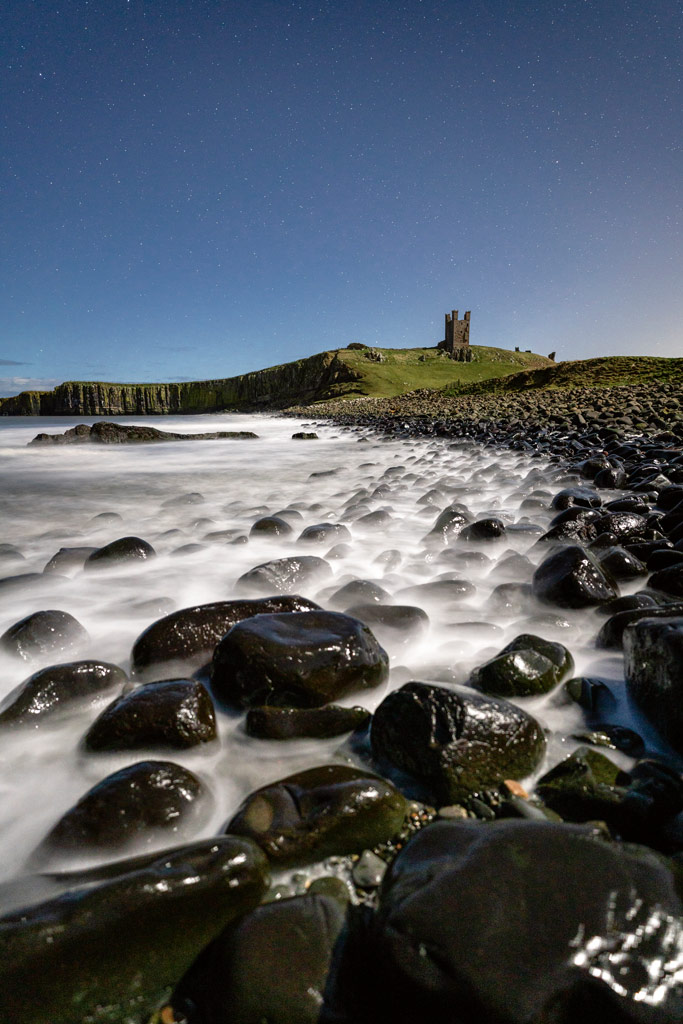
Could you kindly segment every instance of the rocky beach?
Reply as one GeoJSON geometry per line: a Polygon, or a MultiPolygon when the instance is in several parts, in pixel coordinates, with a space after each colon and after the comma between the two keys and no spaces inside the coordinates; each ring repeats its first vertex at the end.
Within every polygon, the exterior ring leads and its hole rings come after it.
{"type": "Polygon", "coordinates": [[[591,385],[462,395],[420,391],[399,398],[334,401],[276,418],[257,416],[167,417],[145,428],[9,418],[0,427],[4,472],[0,594],[3,758],[0,1023],[230,1024],[404,1024],[573,1024],[578,1019],[624,1024],[676,1024],[683,1016],[683,733],[679,658],[683,643],[683,409],[678,382],[653,380],[606,388],[591,385]],[[75,439],[32,444],[39,433],[75,439]]]}

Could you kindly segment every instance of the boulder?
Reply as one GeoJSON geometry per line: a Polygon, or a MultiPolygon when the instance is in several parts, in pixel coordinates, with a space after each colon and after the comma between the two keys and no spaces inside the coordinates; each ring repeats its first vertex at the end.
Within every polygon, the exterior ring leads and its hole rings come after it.
{"type": "Polygon", "coordinates": [[[163,667],[176,666],[191,672],[209,661],[218,642],[238,621],[259,614],[275,612],[291,612],[318,609],[318,604],[297,596],[279,596],[257,600],[241,600],[217,602],[183,609],[166,616],[150,625],[136,640],[131,654],[132,670],[136,676],[148,676],[163,667]]]}
{"type": "Polygon", "coordinates": [[[163,761],[143,761],[126,767],[108,776],[92,788],[70,809],[65,813],[44,839],[34,855],[37,862],[60,855],[87,856],[96,851],[125,848],[153,829],[157,837],[162,829],[176,834],[179,828],[197,817],[205,787],[192,772],[174,763],[163,761]]]}
{"type": "Polygon", "coordinates": [[[216,696],[232,707],[251,707],[263,704],[299,707],[316,707],[337,699],[346,694],[379,686],[388,676],[388,656],[367,626],[358,620],[337,612],[312,611],[307,612],[260,615],[237,623],[216,647],[211,667],[211,683],[216,696]]]}
{"type": "Polygon", "coordinates": [[[137,537],[124,537],[116,540],[92,552],[85,561],[83,570],[90,571],[112,568],[124,564],[146,561],[156,556],[154,548],[147,542],[137,537]]]}
{"type": "Polygon", "coordinates": [[[250,708],[246,713],[245,728],[248,735],[256,738],[282,740],[304,737],[324,739],[340,735],[360,727],[367,723],[371,716],[369,711],[359,706],[348,708],[337,705],[330,704],[319,708],[285,708],[266,706],[250,708]]]}
{"type": "Polygon", "coordinates": [[[579,545],[571,545],[554,550],[539,566],[533,576],[532,586],[535,597],[544,602],[567,608],[581,608],[600,604],[619,596],[615,582],[600,565],[594,555],[579,545]]]}
{"type": "Polygon", "coordinates": [[[8,628],[0,637],[0,649],[12,656],[20,658],[25,661],[44,660],[63,654],[67,654],[83,648],[89,640],[89,635],[82,625],[69,613],[59,610],[43,610],[34,613],[20,620],[8,628]]]}
{"type": "Polygon", "coordinates": [[[683,753],[683,675],[680,670],[683,659],[683,615],[676,617],[644,617],[629,624],[623,631],[624,658],[627,692],[648,720],[652,722],[678,753],[683,753]]]}
{"type": "Polygon", "coordinates": [[[180,984],[172,1000],[177,1012],[196,1011],[205,1022],[229,1022],[233,1024],[319,1024],[328,997],[329,977],[339,956],[337,946],[342,942],[346,921],[346,908],[337,900],[328,895],[309,894],[261,906],[228,928],[214,941],[180,984]]]}
{"type": "Polygon", "coordinates": [[[211,698],[202,683],[192,679],[175,679],[149,683],[118,697],[94,721],[84,738],[85,749],[92,751],[111,751],[156,748],[185,749],[217,739],[215,712],[211,698]]]}
{"type": "Polygon", "coordinates": [[[226,827],[226,833],[248,837],[260,845],[271,861],[281,866],[319,861],[327,857],[359,852],[390,840],[400,831],[409,808],[408,802],[391,783],[371,773],[344,765],[326,765],[299,772],[259,789],[248,796],[226,827]]]}
{"type": "Polygon", "coordinates": [[[438,806],[460,802],[506,779],[520,779],[532,773],[545,752],[545,739],[540,725],[532,716],[508,701],[476,694],[464,687],[441,687],[419,682],[410,682],[387,696],[377,708],[371,723],[371,741],[373,753],[378,760],[410,774],[426,788],[428,798],[438,806]]]}
{"type": "Polygon", "coordinates": [[[681,925],[682,906],[672,865],[644,848],[603,842],[589,827],[524,821],[500,821],[485,825],[470,821],[436,823],[421,831],[395,859],[385,879],[373,934],[373,975],[367,987],[368,1017],[406,1024],[425,1019],[432,1024],[577,1024],[672,1024],[683,1017],[683,996],[677,970],[682,948],[681,925]]]}
{"type": "Polygon", "coordinates": [[[40,725],[44,720],[65,709],[69,710],[75,702],[94,703],[113,690],[121,688],[127,681],[126,673],[116,665],[91,660],[72,662],[49,666],[38,671],[25,680],[7,696],[0,711],[0,725],[40,725]]]}
{"type": "Polygon", "coordinates": [[[117,875],[93,885],[86,873],[82,886],[41,904],[23,908],[0,918],[0,932],[3,954],[0,964],[0,1021],[26,1024],[73,1024],[90,1021],[100,1024],[126,1024],[146,1020],[204,948],[228,923],[257,906],[268,884],[268,864],[261,850],[248,840],[232,837],[218,837],[116,865],[117,875]],[[173,939],[169,941],[169,922],[173,922],[173,939]]]}
{"type": "Polygon", "coordinates": [[[261,564],[247,571],[236,581],[236,588],[241,591],[269,594],[293,594],[304,587],[316,585],[324,581],[332,575],[332,570],[325,560],[316,556],[294,556],[269,561],[261,564]]]}

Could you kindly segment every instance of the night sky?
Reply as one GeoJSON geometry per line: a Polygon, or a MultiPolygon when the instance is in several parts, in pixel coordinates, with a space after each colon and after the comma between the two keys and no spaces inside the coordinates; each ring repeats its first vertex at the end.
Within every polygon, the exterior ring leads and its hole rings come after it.
{"type": "Polygon", "coordinates": [[[0,283],[0,395],[68,380],[165,381],[229,376],[359,341],[389,347],[432,345],[442,338],[444,311],[472,309],[472,343],[557,353],[558,360],[617,354],[682,355],[683,292],[680,239],[682,21],[678,3],[668,0],[544,0],[338,0],[331,2],[240,0],[5,0],[0,16],[2,148],[2,273],[0,283]]]}

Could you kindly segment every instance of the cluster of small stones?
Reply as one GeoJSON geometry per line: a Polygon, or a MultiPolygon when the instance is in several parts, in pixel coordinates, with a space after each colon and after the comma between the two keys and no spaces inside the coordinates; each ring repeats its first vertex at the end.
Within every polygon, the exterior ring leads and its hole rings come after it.
{"type": "MultiPolygon", "coordinates": [[[[348,734],[346,762],[297,772],[249,794],[218,837],[70,876],[58,896],[0,918],[0,1018],[34,1024],[50,1020],[142,1021],[156,1003],[154,1021],[376,1024],[428,1020],[433,1024],[571,1024],[582,1019],[627,1024],[672,1024],[683,1019],[683,680],[683,411],[673,389],[645,387],[447,401],[431,392],[381,401],[326,405],[336,420],[397,435],[461,437],[561,458],[568,486],[534,501],[555,511],[530,581],[497,587],[499,606],[544,608],[548,615],[588,608],[602,617],[596,646],[624,653],[625,692],[649,726],[641,734],[618,719],[616,695],[604,681],[574,675],[573,655],[563,644],[524,632],[472,671],[466,686],[411,681],[389,693],[373,713],[335,706],[335,700],[375,688],[387,678],[388,657],[369,627],[384,596],[370,580],[344,592],[343,611],[325,610],[293,590],[325,575],[325,559],[309,555],[257,565],[238,581],[253,597],[170,613],[137,639],[131,655],[132,684],[113,665],[83,662],[36,672],[21,685],[0,724],[12,729],[72,698],[124,686],[83,738],[84,750],[179,749],[216,740],[216,710],[245,714],[250,736],[348,734]],[[543,728],[517,701],[544,694],[583,710],[585,743],[541,776],[531,794],[519,783],[537,770],[547,746],[543,728]],[[270,870],[314,864],[330,869],[316,878],[295,873],[285,889],[270,885],[270,870]],[[186,676],[165,678],[161,666],[171,661],[185,663],[186,676]],[[638,592],[621,597],[619,582],[641,580],[638,592]],[[616,752],[633,758],[628,771],[616,752]]],[[[35,870],[46,872],[55,857],[99,847],[124,849],[131,836],[201,814],[203,783],[193,773],[165,759],[140,761],[102,780],[62,817],[35,851],[35,870]]],[[[77,648],[82,627],[62,613],[40,612],[14,624],[0,639],[4,652],[29,661],[33,650],[77,648]]],[[[505,522],[492,516],[477,520],[455,503],[442,509],[432,529],[435,544],[493,544],[506,534],[505,522]]],[[[84,556],[86,571],[98,572],[114,561],[145,562],[155,551],[140,538],[123,538],[84,556]]],[[[346,526],[328,523],[303,530],[300,540],[344,544],[346,526]]],[[[419,629],[421,608],[387,603],[383,612],[419,629]]],[[[452,577],[429,584],[466,597],[472,585],[452,577]]],[[[260,527],[275,535],[292,524],[270,516],[260,527]]]]}

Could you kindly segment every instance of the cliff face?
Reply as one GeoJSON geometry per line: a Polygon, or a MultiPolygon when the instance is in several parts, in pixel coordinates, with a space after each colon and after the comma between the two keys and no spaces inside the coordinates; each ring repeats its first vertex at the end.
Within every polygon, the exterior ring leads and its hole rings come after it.
{"type": "Polygon", "coordinates": [[[284,408],[295,403],[305,404],[331,397],[336,385],[357,380],[357,374],[337,357],[337,352],[324,352],[308,358],[232,378],[182,383],[134,385],[92,382],[65,382],[50,392],[26,392],[0,401],[0,415],[10,416],[29,415],[94,415],[101,416],[200,413],[237,410],[260,410],[284,408]]]}

